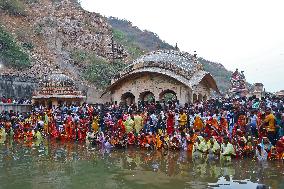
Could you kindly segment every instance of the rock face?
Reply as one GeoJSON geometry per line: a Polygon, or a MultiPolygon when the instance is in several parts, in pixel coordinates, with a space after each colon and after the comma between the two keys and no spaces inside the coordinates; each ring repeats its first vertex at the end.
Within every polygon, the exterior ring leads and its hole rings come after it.
{"type": "Polygon", "coordinates": [[[4,26],[11,32],[16,34],[17,38],[22,37],[18,35],[20,29],[27,33],[26,39],[34,45],[34,49],[29,52],[31,56],[33,65],[30,69],[24,70],[19,73],[13,69],[14,74],[27,75],[33,77],[40,77],[44,74],[50,73],[56,66],[58,66],[73,77],[79,79],[80,73],[75,70],[77,70],[76,65],[72,65],[74,62],[70,56],[73,52],[81,50],[85,52],[94,53],[107,59],[121,59],[127,56],[127,53],[121,45],[112,40],[112,34],[111,27],[107,22],[105,18],[96,13],[91,13],[84,10],[73,0],[60,0],[56,1],[52,0],[43,0],[39,1],[32,1],[26,4],[27,16],[23,18],[16,17],[12,17],[4,13],[0,14],[4,19],[4,26]]]}
{"type": "MultiPolygon", "coordinates": [[[[122,45],[116,43],[113,39],[111,27],[107,22],[105,18],[96,13],[91,13],[83,10],[75,0],[42,0],[38,1],[25,1],[26,16],[12,16],[0,10],[1,21],[7,31],[11,32],[20,43],[29,43],[33,45],[33,50],[26,50],[29,54],[32,62],[32,66],[24,70],[18,70],[11,68],[0,69],[0,74],[25,78],[34,78],[39,79],[50,73],[57,68],[61,69],[65,74],[70,76],[76,81],[77,85],[87,93],[88,87],[95,88],[92,84],[87,82],[82,75],[86,65],[80,65],[73,60],[72,55],[74,52],[81,51],[88,54],[90,53],[95,54],[109,60],[126,58],[127,54],[122,45]]],[[[20,97],[20,93],[7,93],[6,95],[10,94],[14,97],[20,97]]],[[[93,95],[100,96],[98,93],[93,95]]]]}
{"type": "Polygon", "coordinates": [[[85,11],[80,6],[69,0],[65,0],[53,3],[47,3],[45,7],[41,4],[37,4],[32,8],[37,11],[33,11],[34,25],[33,23],[34,28],[38,28],[38,34],[42,34],[50,50],[52,50],[60,54],[62,50],[71,51],[75,50],[80,50],[96,52],[97,55],[111,59],[112,58],[123,58],[126,54],[121,46],[112,41],[112,34],[111,27],[101,15],[85,11]],[[113,47],[118,47],[115,52],[113,56],[113,47]],[[48,15],[42,15],[41,12],[48,12],[48,15]]]}
{"type": "Polygon", "coordinates": [[[22,98],[29,99],[31,96],[35,88],[37,88],[38,84],[38,81],[33,78],[24,77],[6,76],[0,75],[0,96],[22,98]]]}

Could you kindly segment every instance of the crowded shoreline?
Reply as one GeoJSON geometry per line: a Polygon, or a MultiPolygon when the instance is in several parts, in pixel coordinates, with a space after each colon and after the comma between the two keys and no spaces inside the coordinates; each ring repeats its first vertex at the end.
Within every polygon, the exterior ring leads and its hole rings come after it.
{"type": "Polygon", "coordinates": [[[84,104],[80,106],[76,104],[55,106],[49,108],[41,106],[34,106],[31,112],[24,113],[2,111],[0,117],[0,142],[4,143],[8,138],[15,140],[27,142],[36,141],[40,143],[44,138],[48,139],[72,142],[80,141],[96,148],[109,150],[116,149],[138,148],[153,151],[157,150],[164,151],[186,151],[194,159],[200,159],[230,161],[234,159],[250,158],[262,161],[280,159],[284,160],[284,139],[283,134],[284,116],[283,99],[268,96],[260,100],[256,98],[240,98],[214,99],[181,106],[178,101],[164,103],[154,102],[140,102],[136,105],[118,105],[114,104],[94,105],[84,104]]]}

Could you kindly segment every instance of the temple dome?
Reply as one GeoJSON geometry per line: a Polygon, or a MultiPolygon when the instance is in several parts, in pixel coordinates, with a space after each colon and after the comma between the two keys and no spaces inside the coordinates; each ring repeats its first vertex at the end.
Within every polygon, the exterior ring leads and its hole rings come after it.
{"type": "Polygon", "coordinates": [[[132,79],[136,75],[153,73],[165,75],[169,77],[173,78],[187,86],[192,89],[196,86],[201,82],[204,81],[207,83],[207,87],[211,88],[215,91],[219,92],[218,88],[214,79],[209,72],[206,72],[203,68],[202,64],[198,62],[196,54],[192,55],[188,53],[174,50],[158,50],[146,54],[142,56],[134,61],[120,72],[112,79],[111,84],[105,91],[103,94],[111,90],[117,86],[125,80],[132,79]]]}
{"type": "Polygon", "coordinates": [[[154,51],[146,54],[137,59],[132,63],[128,66],[121,72],[117,76],[118,78],[133,71],[146,68],[151,69],[158,68],[164,70],[170,70],[177,75],[183,76],[184,78],[189,79],[193,77],[195,73],[196,73],[203,70],[203,66],[198,61],[196,55],[192,55],[188,53],[172,50],[157,50],[159,51],[154,51]]]}
{"type": "Polygon", "coordinates": [[[33,99],[46,99],[50,98],[67,99],[83,99],[87,97],[82,94],[82,91],[78,90],[73,79],[59,71],[60,70],[55,70],[49,75],[44,77],[39,83],[39,88],[33,92],[33,99]]]}
{"type": "Polygon", "coordinates": [[[113,101],[119,103],[124,103],[128,104],[139,103],[139,101],[149,101],[148,96],[153,101],[159,100],[161,102],[165,102],[165,96],[169,94],[176,100],[180,100],[181,104],[205,100],[210,96],[212,91],[219,92],[218,88],[214,79],[209,72],[206,72],[203,68],[202,64],[198,63],[198,58],[196,54],[191,55],[191,54],[174,50],[158,50],[145,54],[134,61],[130,64],[112,79],[111,84],[103,93],[103,95],[109,92],[113,101]]]}
{"type": "Polygon", "coordinates": [[[198,63],[197,60],[196,56],[190,54],[186,52],[182,52],[174,50],[157,50],[159,51],[154,51],[146,54],[137,59],[133,62],[133,65],[141,63],[156,63],[163,64],[165,67],[166,65],[165,64],[170,64],[174,66],[178,67],[187,71],[195,70],[198,66],[198,68],[202,65],[198,63]]]}
{"type": "Polygon", "coordinates": [[[43,87],[74,87],[74,80],[72,79],[68,76],[59,71],[54,71],[52,74],[45,77],[40,81],[40,86],[43,87]]]}

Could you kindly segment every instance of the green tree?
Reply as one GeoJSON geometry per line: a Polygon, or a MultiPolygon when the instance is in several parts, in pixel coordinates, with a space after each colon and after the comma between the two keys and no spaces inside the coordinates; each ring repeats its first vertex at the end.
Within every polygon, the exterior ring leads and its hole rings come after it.
{"type": "Polygon", "coordinates": [[[94,56],[92,57],[91,58],[91,63],[84,73],[85,78],[89,81],[94,83],[97,87],[102,89],[106,87],[110,84],[112,78],[123,69],[126,65],[121,61],[115,61],[114,63],[110,63],[105,60],[105,59],[95,56],[94,56]]]}
{"type": "Polygon", "coordinates": [[[24,5],[21,1],[17,0],[0,0],[0,9],[7,11],[10,15],[19,16],[26,16],[25,6],[24,5]]]}
{"type": "Polygon", "coordinates": [[[23,51],[21,47],[17,44],[15,40],[4,28],[4,27],[0,25],[0,58],[4,63],[5,66],[12,67],[20,69],[23,69],[29,67],[31,64],[28,54],[23,51]]]}

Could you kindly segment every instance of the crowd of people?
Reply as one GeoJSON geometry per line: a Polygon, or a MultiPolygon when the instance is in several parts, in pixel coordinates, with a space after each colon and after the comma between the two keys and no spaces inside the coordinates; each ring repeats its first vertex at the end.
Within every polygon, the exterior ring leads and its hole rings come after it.
{"type": "Polygon", "coordinates": [[[3,96],[0,98],[0,105],[1,103],[4,104],[30,104],[32,103],[31,100],[23,98],[15,99],[3,96]]]}
{"type": "Polygon", "coordinates": [[[34,107],[31,112],[24,113],[3,111],[0,115],[0,142],[4,142],[9,138],[15,140],[23,140],[28,143],[36,140],[40,142],[44,138],[52,140],[85,142],[90,145],[96,148],[114,149],[135,148],[166,151],[171,150],[180,150],[187,151],[195,159],[220,160],[229,161],[233,158],[254,158],[261,161],[271,159],[284,159],[284,113],[283,100],[275,97],[267,97],[260,100],[254,97],[248,98],[244,97],[242,98],[213,99],[202,102],[198,102],[191,104],[180,105],[178,101],[174,102],[161,103],[157,102],[140,102],[136,105],[118,105],[114,104],[94,105],[90,105],[85,103],[81,105],[61,105],[57,107],[46,107],[40,106],[34,107]]]}

